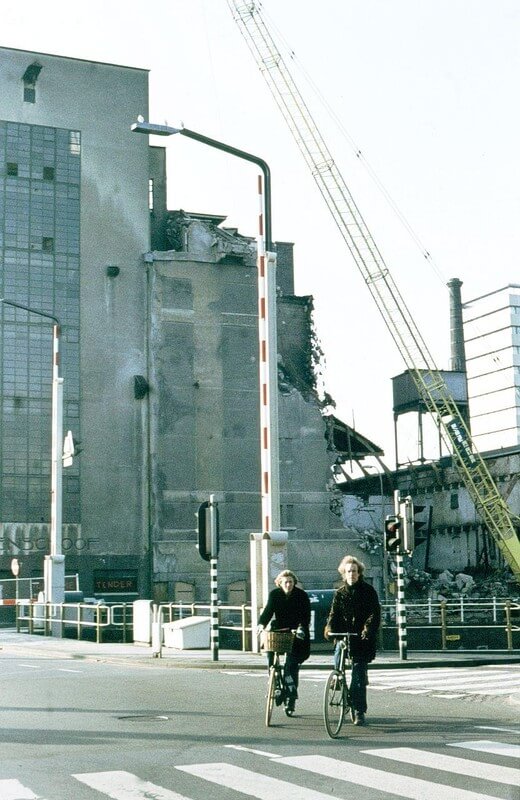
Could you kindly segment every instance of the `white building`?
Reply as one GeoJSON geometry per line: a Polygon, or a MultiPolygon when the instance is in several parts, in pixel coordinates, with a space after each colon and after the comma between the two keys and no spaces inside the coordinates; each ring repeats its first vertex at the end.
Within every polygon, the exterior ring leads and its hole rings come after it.
{"type": "Polygon", "coordinates": [[[466,302],[463,309],[469,404],[472,436],[477,448],[482,452],[520,445],[520,284],[509,284],[503,288],[466,302]]]}

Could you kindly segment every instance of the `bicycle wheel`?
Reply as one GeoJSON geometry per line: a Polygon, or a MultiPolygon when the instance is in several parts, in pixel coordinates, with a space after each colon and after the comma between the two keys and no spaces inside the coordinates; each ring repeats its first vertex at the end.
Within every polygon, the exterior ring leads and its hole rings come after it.
{"type": "Polygon", "coordinates": [[[347,691],[345,683],[345,677],[343,673],[334,670],[330,673],[326,683],[324,697],[323,712],[325,728],[328,734],[331,738],[335,738],[339,735],[344,718],[347,702],[347,691]]]}
{"type": "Polygon", "coordinates": [[[271,719],[275,696],[275,692],[277,681],[277,677],[275,667],[271,666],[269,673],[268,687],[266,700],[265,721],[265,725],[269,727],[270,725],[271,719]]]}

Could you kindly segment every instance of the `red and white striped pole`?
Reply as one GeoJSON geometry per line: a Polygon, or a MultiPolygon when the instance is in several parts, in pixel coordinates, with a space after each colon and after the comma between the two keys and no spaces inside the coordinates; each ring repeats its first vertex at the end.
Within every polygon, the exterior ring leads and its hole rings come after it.
{"type": "Polygon", "coordinates": [[[280,530],[279,465],[277,371],[276,312],[276,259],[274,253],[266,253],[265,244],[264,203],[262,176],[258,176],[259,216],[258,241],[258,288],[260,417],[261,487],[262,515],[262,534],[280,530]]]}

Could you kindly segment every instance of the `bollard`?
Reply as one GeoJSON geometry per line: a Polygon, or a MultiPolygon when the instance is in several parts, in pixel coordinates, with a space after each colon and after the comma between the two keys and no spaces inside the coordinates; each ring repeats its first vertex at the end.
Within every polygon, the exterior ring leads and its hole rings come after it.
{"type": "Polygon", "coordinates": [[[161,618],[160,609],[155,603],[152,607],[151,639],[152,651],[152,657],[157,658],[162,658],[162,651],[161,618]]]}

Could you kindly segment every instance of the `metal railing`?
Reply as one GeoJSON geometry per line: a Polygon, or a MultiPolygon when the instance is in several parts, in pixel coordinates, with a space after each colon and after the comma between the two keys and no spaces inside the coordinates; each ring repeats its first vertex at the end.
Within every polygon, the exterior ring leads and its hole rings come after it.
{"type": "MultiPolygon", "coordinates": [[[[414,632],[421,632],[423,640],[429,638],[433,646],[416,648],[421,650],[444,651],[457,647],[464,650],[503,649],[511,651],[520,647],[520,602],[516,600],[492,598],[488,599],[476,599],[458,598],[451,601],[447,600],[406,603],[407,615],[408,649],[413,649],[413,640],[414,632]]],[[[389,632],[396,628],[396,608],[394,604],[383,604],[383,622],[380,634],[380,646],[384,649],[394,649],[385,647],[389,632]]]]}
{"type": "MultiPolygon", "coordinates": [[[[244,652],[251,650],[251,604],[233,605],[218,604],[218,622],[220,643],[225,640],[221,632],[232,631],[240,640],[240,649],[244,652]]],[[[157,609],[157,620],[161,625],[191,616],[211,615],[211,604],[173,602],[158,604],[157,609]]]]}
{"type": "MultiPolygon", "coordinates": [[[[487,649],[512,651],[520,647],[520,601],[493,598],[488,600],[468,600],[412,602],[407,604],[408,650],[444,651],[458,647],[465,650],[487,649]],[[477,631],[477,642],[474,647],[470,645],[477,631]],[[483,643],[487,635],[489,644],[483,643]]],[[[57,624],[62,635],[75,633],[78,639],[87,631],[94,632],[96,641],[100,644],[109,632],[124,642],[133,641],[133,603],[106,604],[76,603],[51,604],[29,600],[19,600],[16,607],[16,630],[49,635],[57,624]]],[[[251,605],[218,605],[220,646],[230,649],[240,649],[244,652],[252,650],[251,605]]],[[[150,611],[160,632],[162,625],[193,616],[210,616],[210,603],[173,602],[152,605],[150,611]]],[[[396,604],[382,604],[382,626],[379,638],[380,650],[397,650],[396,604]]],[[[313,632],[315,645],[320,642],[322,622],[315,611],[313,632]]],[[[322,609],[323,624],[328,609],[322,609]]]]}
{"type": "MultiPolygon", "coordinates": [[[[43,591],[44,585],[44,577],[14,577],[0,579],[0,605],[15,605],[16,600],[37,598],[39,592],[43,591]]],[[[65,591],[79,591],[79,575],[76,573],[65,576],[65,591]]]]}
{"type": "Polygon", "coordinates": [[[21,632],[25,629],[29,634],[36,634],[40,633],[47,636],[57,629],[60,635],[75,633],[77,639],[83,638],[82,634],[86,631],[94,632],[96,642],[101,643],[105,634],[109,631],[117,633],[125,643],[132,639],[133,611],[132,604],[76,603],[47,603],[29,600],[22,600],[17,603],[16,625],[17,632],[21,632]]]}

